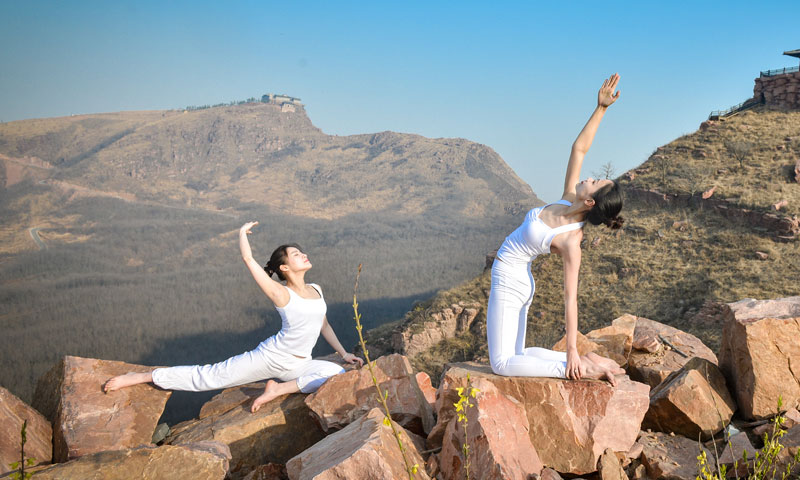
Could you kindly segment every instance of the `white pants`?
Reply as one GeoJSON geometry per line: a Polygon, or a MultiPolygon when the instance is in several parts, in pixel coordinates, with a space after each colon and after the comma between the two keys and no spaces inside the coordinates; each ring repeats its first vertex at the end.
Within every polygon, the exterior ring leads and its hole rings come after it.
{"type": "Polygon", "coordinates": [[[155,369],[152,373],[153,383],[162,388],[170,390],[197,391],[217,390],[272,378],[282,381],[296,380],[301,393],[310,393],[315,391],[330,377],[345,371],[341,366],[331,362],[306,358],[299,358],[291,354],[279,351],[273,344],[273,337],[270,337],[253,350],[230,358],[217,364],[172,367],[155,369]]]}
{"type": "Polygon", "coordinates": [[[491,288],[487,310],[487,332],[490,363],[493,370],[497,375],[566,378],[566,353],[535,347],[525,348],[527,313],[532,301],[535,289],[535,283],[530,269],[531,264],[508,264],[496,259],[493,264],[491,276],[491,288]]]}

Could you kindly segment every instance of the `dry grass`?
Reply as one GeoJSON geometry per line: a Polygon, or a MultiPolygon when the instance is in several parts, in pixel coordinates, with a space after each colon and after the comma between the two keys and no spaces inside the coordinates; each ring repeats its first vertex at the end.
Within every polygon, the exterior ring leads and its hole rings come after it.
{"type": "Polygon", "coordinates": [[[800,157],[800,112],[787,112],[763,108],[759,111],[748,111],[724,121],[714,123],[710,128],[686,135],[657,150],[641,167],[648,170],[636,176],[630,184],[637,187],[652,188],[671,193],[695,193],[704,191],[716,186],[714,197],[727,199],[743,207],[773,211],[771,206],[781,200],[788,200],[788,205],[782,211],[790,215],[800,214],[800,189],[790,176],[796,162],[800,157]],[[742,165],[731,147],[746,145],[742,165]]]}

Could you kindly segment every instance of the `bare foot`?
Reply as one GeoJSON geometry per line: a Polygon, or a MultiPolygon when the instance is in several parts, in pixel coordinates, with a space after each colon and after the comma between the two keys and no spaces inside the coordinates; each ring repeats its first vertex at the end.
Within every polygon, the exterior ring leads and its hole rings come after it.
{"type": "Polygon", "coordinates": [[[142,373],[136,372],[129,372],[129,373],[111,378],[102,386],[105,393],[106,393],[130,386],[142,383],[147,383],[152,381],[152,374],[149,372],[142,373]]]}
{"type": "Polygon", "coordinates": [[[255,399],[251,407],[251,413],[255,413],[257,411],[265,404],[279,396],[292,393],[298,392],[299,388],[296,380],[291,380],[284,382],[277,382],[273,380],[269,380],[265,387],[264,393],[255,399]]]}
{"type": "Polygon", "coordinates": [[[606,379],[612,386],[616,387],[617,383],[613,371],[592,361],[588,356],[584,356],[582,364],[585,366],[585,378],[592,379],[606,379]]]}
{"type": "Polygon", "coordinates": [[[266,385],[264,393],[255,399],[251,407],[251,413],[257,412],[262,406],[270,401],[280,395],[278,382],[273,380],[269,380],[266,385]]]}
{"type": "Polygon", "coordinates": [[[610,370],[616,375],[620,375],[625,374],[625,370],[618,365],[615,361],[609,358],[601,356],[593,352],[586,353],[586,355],[591,361],[600,366],[606,368],[610,370]]]}

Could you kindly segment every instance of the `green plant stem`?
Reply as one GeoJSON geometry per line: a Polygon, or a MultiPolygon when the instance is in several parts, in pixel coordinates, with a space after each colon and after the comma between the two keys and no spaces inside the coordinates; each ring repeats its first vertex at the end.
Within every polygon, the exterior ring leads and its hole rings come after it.
{"type": "Polygon", "coordinates": [[[359,264],[354,289],[353,304],[354,316],[360,344],[374,385],[377,391],[378,399],[383,407],[386,417],[394,435],[403,458],[409,480],[414,478],[414,468],[410,465],[399,433],[391,419],[390,411],[387,404],[386,400],[388,393],[384,394],[381,389],[377,380],[362,333],[362,326],[360,320],[361,316],[358,310],[357,293],[358,283],[360,276],[362,264],[359,264]]]}

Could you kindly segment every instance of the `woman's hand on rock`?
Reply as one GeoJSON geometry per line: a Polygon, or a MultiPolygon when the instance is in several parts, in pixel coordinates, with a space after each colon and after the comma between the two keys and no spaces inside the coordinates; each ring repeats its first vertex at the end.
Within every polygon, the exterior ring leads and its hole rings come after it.
{"type": "Polygon", "coordinates": [[[342,357],[345,362],[352,364],[358,363],[360,368],[361,367],[363,366],[363,359],[362,359],[351,353],[345,353],[342,357]]]}
{"type": "Polygon", "coordinates": [[[586,366],[582,365],[581,358],[578,352],[577,348],[570,348],[567,352],[567,357],[566,378],[574,380],[580,380],[584,373],[584,367],[586,366]]]}

